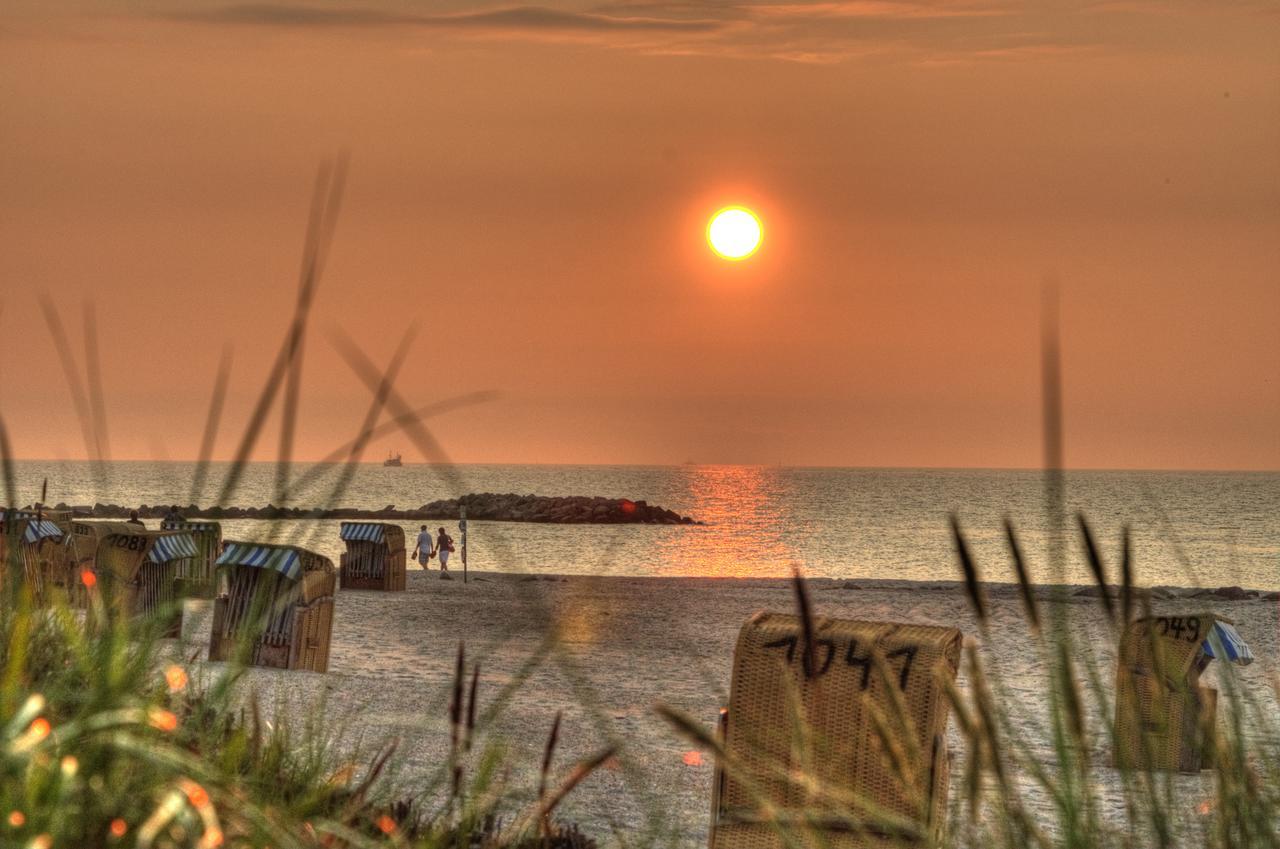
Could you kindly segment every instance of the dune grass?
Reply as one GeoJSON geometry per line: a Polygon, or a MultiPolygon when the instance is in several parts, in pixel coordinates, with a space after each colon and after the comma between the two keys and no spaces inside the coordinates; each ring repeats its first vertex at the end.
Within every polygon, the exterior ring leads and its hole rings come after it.
{"type": "MultiPolygon", "coordinates": [[[[449,694],[451,755],[428,776],[409,776],[398,770],[394,741],[335,746],[343,730],[327,726],[321,709],[295,721],[243,688],[244,666],[199,664],[195,648],[159,638],[159,618],[116,620],[93,633],[62,599],[37,605],[16,558],[4,564],[0,612],[0,846],[66,847],[586,847],[592,839],[552,821],[560,801],[615,752],[602,722],[600,752],[559,772],[553,767],[560,717],[547,717],[550,731],[536,793],[510,786],[504,742],[486,734],[504,704],[519,696],[519,678],[478,710],[483,658],[468,660],[461,646],[449,694]]],[[[1097,780],[1114,747],[1114,669],[1104,667],[1102,645],[1076,636],[1062,604],[1043,605],[1028,577],[1027,557],[1012,526],[1005,529],[1026,618],[1026,646],[1043,672],[1040,706],[1017,700],[980,650],[990,635],[981,574],[958,523],[953,522],[957,559],[978,627],[963,651],[962,687],[949,686],[946,695],[962,743],[943,829],[915,828],[859,797],[856,788],[824,788],[813,774],[788,777],[845,806],[845,839],[758,798],[761,816],[772,824],[781,847],[843,846],[851,828],[917,836],[880,840],[876,846],[971,847],[975,849],[1193,847],[1236,849],[1280,846],[1280,737],[1273,693],[1250,692],[1229,668],[1220,668],[1219,728],[1211,738],[1212,768],[1189,785],[1181,776],[1134,769],[1121,775],[1122,811],[1105,811],[1097,780]],[[1050,816],[1025,804],[1032,793],[1051,800],[1050,816]],[[1036,740],[1026,738],[1024,715],[1032,710],[1036,740]],[[1051,740],[1052,756],[1037,756],[1036,741],[1051,740]]],[[[282,505],[310,481],[312,472],[294,473],[291,457],[307,325],[336,221],[345,164],[321,169],[305,244],[296,310],[234,453],[218,502],[229,500],[278,400],[283,408],[275,494],[282,505]]],[[[351,339],[336,331],[331,340],[372,396],[358,432],[326,459],[347,463],[321,506],[337,505],[369,441],[395,428],[405,435],[459,495],[464,485],[424,422],[429,416],[494,397],[484,392],[414,408],[393,386],[413,332],[410,327],[386,369],[379,369],[351,339]]],[[[92,308],[85,310],[85,378],[81,380],[57,307],[46,297],[42,303],[90,456],[105,489],[110,451],[92,308]]],[[[1061,575],[1067,519],[1063,513],[1061,408],[1056,343],[1046,336],[1046,507],[1054,530],[1049,560],[1061,575]]],[[[1135,586],[1127,539],[1121,542],[1120,593],[1111,599],[1102,549],[1083,520],[1079,524],[1114,644],[1124,623],[1148,603],[1135,586]]],[[[191,497],[203,491],[230,379],[230,351],[219,362],[191,497]]],[[[724,769],[751,783],[700,718],[659,707],[677,732],[713,754],[724,769]]],[[[642,833],[616,841],[631,846],[660,846],[668,833],[657,788],[642,833]]],[[[887,747],[891,767],[906,788],[912,788],[916,754],[887,747]]],[[[5,504],[18,505],[8,437],[0,420],[5,504]]],[[[800,580],[796,596],[810,652],[817,622],[800,580]]],[[[592,694],[565,666],[576,699],[595,717],[592,694]]],[[[551,638],[530,657],[530,667],[556,659],[551,638]]],[[[798,726],[796,733],[811,739],[818,731],[798,726]]],[[[272,536],[292,535],[282,524],[272,536]]]]}
{"type": "MultiPolygon", "coordinates": [[[[1195,776],[1142,767],[1115,768],[1111,758],[1117,747],[1116,688],[1120,640],[1130,621],[1152,615],[1150,595],[1137,588],[1128,527],[1119,543],[1119,585],[1111,585],[1103,548],[1084,516],[1074,517],[1105,624],[1101,638],[1075,622],[1063,587],[1070,517],[1065,513],[1061,376],[1054,286],[1046,287],[1043,364],[1045,477],[1045,506],[1050,532],[1046,556],[1055,584],[1047,594],[1031,584],[1026,553],[1011,522],[1004,526],[1026,629],[1019,646],[1031,657],[1038,676],[1035,700],[1015,692],[983,653],[994,639],[982,575],[958,520],[951,519],[958,569],[977,630],[966,636],[958,685],[945,675],[939,683],[964,748],[955,758],[945,822],[927,822],[928,802],[919,779],[930,767],[911,747],[914,728],[892,728],[908,717],[879,714],[870,707],[874,730],[866,742],[883,750],[883,763],[915,816],[907,823],[855,787],[833,787],[803,762],[771,764],[762,774],[745,768],[702,721],[666,707],[658,708],[676,732],[714,756],[720,768],[746,790],[756,808],[754,819],[770,826],[779,847],[937,847],[941,849],[1141,849],[1267,849],[1280,844],[1280,680],[1251,690],[1231,664],[1215,661],[1219,690],[1216,725],[1205,732],[1208,767],[1195,776]],[[762,789],[761,777],[779,778],[794,789],[789,804],[762,789]],[[823,799],[823,824],[793,800],[797,798],[823,799]]],[[[804,649],[808,653],[820,638],[804,581],[798,571],[794,581],[804,649]]],[[[823,732],[802,718],[794,722],[792,751],[800,752],[823,732]]],[[[880,679],[890,680],[882,655],[870,655],[880,679]]],[[[1185,681],[1165,681],[1170,693],[1185,691],[1185,681]]]]}
{"type": "MultiPolygon", "coordinates": [[[[608,747],[584,762],[553,770],[554,732],[549,742],[535,802],[521,803],[531,789],[508,786],[504,743],[484,733],[514,693],[501,691],[478,718],[479,662],[468,670],[461,644],[451,702],[451,755],[431,776],[400,775],[393,741],[381,741],[368,750],[352,744],[359,737],[326,725],[322,705],[298,722],[242,686],[246,669],[241,661],[206,666],[198,662],[206,649],[159,638],[172,609],[130,618],[108,616],[100,587],[87,586],[91,617],[71,607],[64,592],[52,591],[36,599],[18,556],[18,539],[3,539],[9,556],[0,571],[0,845],[37,848],[113,846],[166,847],[587,847],[595,842],[552,818],[567,793],[613,753],[608,747]]],[[[291,466],[304,346],[312,306],[335,229],[345,176],[345,156],[319,169],[304,247],[295,311],[220,486],[221,502],[231,497],[278,401],[281,417],[275,490],[282,505],[311,479],[291,466]]],[[[412,409],[392,387],[414,332],[409,328],[386,371],[376,369],[355,343],[335,333],[340,351],[371,389],[371,402],[358,433],[328,457],[346,464],[319,508],[339,503],[369,441],[395,428],[408,435],[454,489],[461,485],[424,421],[433,415],[492,399],[495,393],[478,392],[412,409]],[[380,423],[389,404],[394,418],[380,423]]],[[[81,377],[57,305],[47,295],[40,299],[100,488],[107,488],[110,452],[97,345],[96,318],[91,303],[85,308],[85,377],[81,377]]],[[[231,351],[226,349],[219,363],[192,485],[193,498],[203,490],[230,380],[231,351]]],[[[11,459],[15,454],[0,419],[0,453],[6,505],[46,499],[19,498],[11,459]]],[[[298,526],[283,523],[269,534],[300,544],[298,526]]]]}

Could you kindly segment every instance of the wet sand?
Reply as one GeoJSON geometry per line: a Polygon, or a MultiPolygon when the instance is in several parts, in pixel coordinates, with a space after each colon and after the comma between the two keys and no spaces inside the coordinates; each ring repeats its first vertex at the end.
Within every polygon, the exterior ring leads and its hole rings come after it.
{"type": "MultiPolygon", "coordinates": [[[[792,611],[794,590],[786,579],[592,578],[473,573],[469,585],[411,568],[406,593],[342,591],[337,596],[330,668],[326,675],[253,669],[247,678],[264,705],[288,712],[297,722],[320,717],[342,746],[371,749],[388,738],[398,738],[402,780],[418,787],[437,774],[449,750],[448,703],[458,642],[466,641],[468,662],[480,661],[479,714],[495,711],[476,745],[504,744],[513,792],[532,796],[547,734],[558,710],[564,713],[556,773],[610,744],[619,747],[618,758],[577,787],[561,811],[609,846],[616,828],[631,846],[651,836],[656,846],[704,846],[709,820],[712,765],[686,753],[692,748],[652,712],[657,701],[684,710],[710,727],[727,699],[732,652],[740,626],[756,610],[792,611]],[[503,688],[519,684],[501,706],[503,688]]],[[[957,626],[970,636],[977,632],[963,592],[956,585],[813,580],[810,589],[818,615],[957,626]]],[[[1002,674],[1016,718],[1039,759],[1052,760],[1050,744],[1034,738],[1032,729],[1045,710],[1044,675],[1034,658],[1014,586],[990,585],[991,638],[981,647],[990,667],[1002,674]]],[[[1241,672],[1243,684],[1274,708],[1280,605],[1274,600],[1177,599],[1154,600],[1155,613],[1215,612],[1235,622],[1259,660],[1241,672]]],[[[1070,597],[1063,603],[1075,634],[1096,646],[1106,687],[1115,673],[1107,626],[1096,599],[1070,597]]],[[[184,634],[192,650],[207,643],[210,603],[190,602],[184,634]]],[[[1122,812],[1114,771],[1100,766],[1094,772],[1107,810],[1118,819],[1122,812]]],[[[1174,778],[1191,805],[1211,794],[1208,775],[1174,778]]],[[[964,756],[952,722],[950,748],[954,759],[964,756]]],[[[1095,763],[1106,763],[1107,754],[1100,732],[1095,763]]],[[[1047,810],[1047,801],[1032,789],[1030,805],[1047,810]]],[[[217,673],[222,664],[201,664],[206,672],[217,673]]],[[[1216,662],[1205,677],[1212,684],[1216,662]]]]}

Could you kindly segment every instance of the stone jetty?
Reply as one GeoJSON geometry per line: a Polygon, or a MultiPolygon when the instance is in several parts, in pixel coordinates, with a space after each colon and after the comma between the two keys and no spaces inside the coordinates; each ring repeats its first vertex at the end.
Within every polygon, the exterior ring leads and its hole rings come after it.
{"type": "MultiPolygon", "coordinates": [[[[689,525],[702,524],[691,518],[642,500],[585,496],[556,496],[480,493],[465,495],[459,498],[434,501],[416,508],[398,508],[393,504],[380,509],[282,507],[269,504],[261,507],[220,506],[200,507],[196,505],[179,506],[179,512],[187,519],[328,519],[408,521],[427,520],[457,520],[464,506],[469,519],[499,521],[563,524],[638,524],[689,525]]],[[[77,518],[126,519],[135,508],[142,518],[160,519],[169,511],[169,505],[131,507],[99,503],[90,506],[58,504],[53,509],[70,510],[77,518]]]]}

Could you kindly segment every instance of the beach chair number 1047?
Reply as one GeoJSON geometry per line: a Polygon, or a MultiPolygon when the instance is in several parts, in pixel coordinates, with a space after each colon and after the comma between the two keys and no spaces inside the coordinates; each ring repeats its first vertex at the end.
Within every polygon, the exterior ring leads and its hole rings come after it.
{"type": "MultiPolygon", "coordinates": [[[[838,649],[835,641],[823,638],[814,640],[815,649],[811,654],[799,653],[806,677],[814,678],[826,675],[830,670],[838,649]]],[[[850,639],[844,652],[844,661],[847,665],[861,669],[860,689],[864,691],[869,687],[874,663],[872,654],[868,652],[858,656],[858,639],[850,639]]],[[[899,689],[906,691],[913,662],[918,652],[918,646],[911,645],[899,647],[884,654],[886,666],[900,660],[901,664],[898,673],[899,689]]],[[[796,662],[797,652],[801,639],[798,635],[790,635],[764,644],[766,649],[785,649],[788,664],[796,662]]]]}

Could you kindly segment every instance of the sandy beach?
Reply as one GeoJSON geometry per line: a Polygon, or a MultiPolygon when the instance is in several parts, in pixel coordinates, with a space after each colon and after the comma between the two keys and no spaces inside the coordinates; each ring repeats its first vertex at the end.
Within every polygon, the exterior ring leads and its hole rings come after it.
{"type": "MultiPolygon", "coordinates": [[[[487,721],[478,748],[495,741],[507,747],[510,786],[519,794],[533,794],[542,748],[556,712],[564,711],[556,773],[610,744],[619,747],[618,759],[586,780],[571,796],[561,812],[610,846],[615,829],[632,846],[649,836],[660,846],[702,846],[707,835],[712,764],[688,753],[691,747],[653,713],[658,701],[686,711],[710,728],[728,695],[732,651],[739,628],[755,610],[792,610],[794,593],[787,579],[601,578],[472,573],[469,585],[412,569],[406,593],[343,591],[337,597],[330,669],[326,675],[253,669],[246,680],[269,709],[286,711],[298,722],[321,717],[341,745],[371,748],[390,737],[398,739],[403,779],[416,784],[436,774],[449,749],[448,701],[458,641],[466,640],[468,661],[480,661],[479,712],[487,721]],[[516,685],[503,705],[499,695],[516,685]]],[[[962,591],[955,584],[814,580],[810,590],[819,615],[959,626],[968,636],[977,631],[962,591]]],[[[989,664],[1002,675],[1014,715],[1037,757],[1053,758],[1049,742],[1035,738],[1034,722],[1044,714],[1043,682],[1012,585],[988,585],[992,614],[990,638],[981,648],[989,664]]],[[[1173,598],[1152,601],[1157,614],[1211,611],[1233,620],[1259,659],[1240,673],[1243,685],[1273,707],[1280,605],[1273,599],[1173,598]]],[[[1115,666],[1104,617],[1095,598],[1069,596],[1063,604],[1074,634],[1096,647],[1107,688],[1115,666]]],[[[210,604],[189,601],[184,632],[191,653],[206,645],[210,604]]],[[[1174,786],[1193,804],[1210,794],[1208,775],[1175,777],[1174,786]]],[[[1107,809],[1120,814],[1114,771],[1098,766],[1094,773],[1107,809]]],[[[953,722],[950,737],[954,771],[964,753],[953,722]]],[[[1095,763],[1107,762],[1097,714],[1091,720],[1099,733],[1095,763]]],[[[1028,795],[1033,808],[1049,804],[1031,788],[1028,795]]],[[[201,664],[206,673],[217,673],[221,664],[201,664]]],[[[1217,662],[1205,678],[1213,683],[1217,662]]]]}

